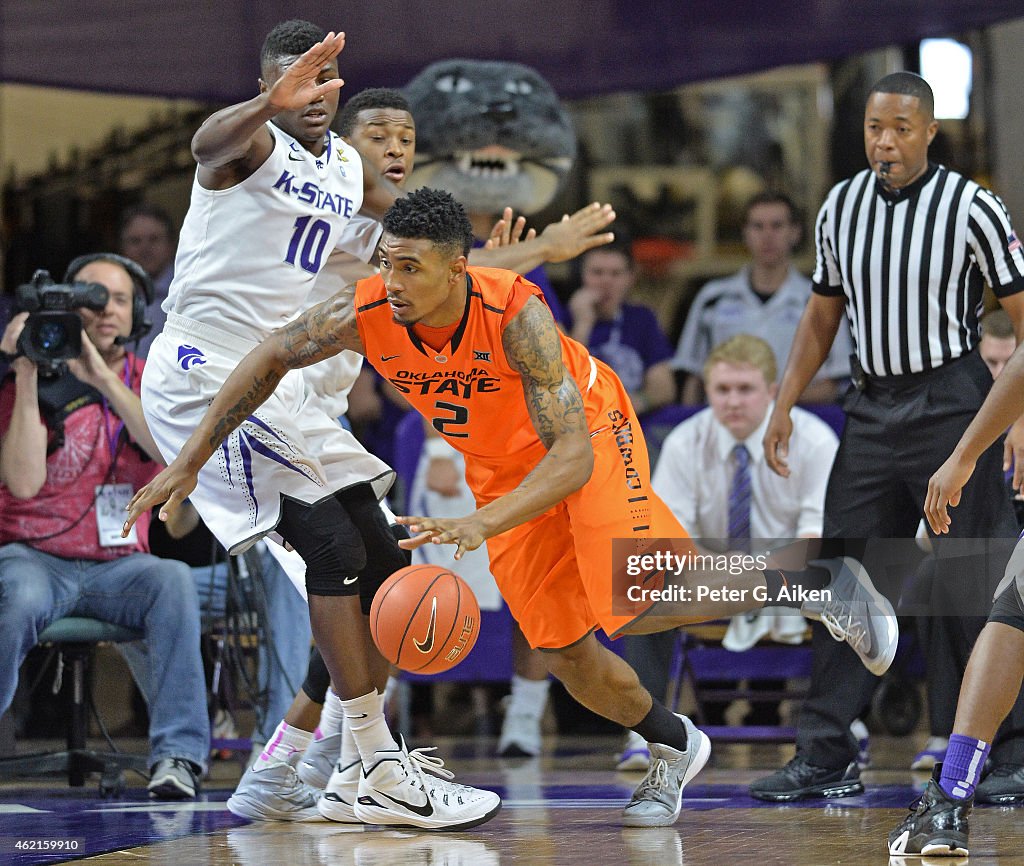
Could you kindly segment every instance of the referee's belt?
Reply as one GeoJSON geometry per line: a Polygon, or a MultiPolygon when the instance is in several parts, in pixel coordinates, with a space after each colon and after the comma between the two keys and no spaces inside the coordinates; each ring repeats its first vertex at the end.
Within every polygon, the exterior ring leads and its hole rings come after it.
{"type": "Polygon", "coordinates": [[[952,359],[939,366],[913,373],[878,376],[863,372],[858,363],[851,373],[851,381],[857,389],[863,391],[869,388],[892,391],[901,390],[919,385],[949,372],[961,361],[976,357],[976,352],[973,347],[969,352],[952,359]],[[858,371],[861,376],[858,383],[858,371]]]}

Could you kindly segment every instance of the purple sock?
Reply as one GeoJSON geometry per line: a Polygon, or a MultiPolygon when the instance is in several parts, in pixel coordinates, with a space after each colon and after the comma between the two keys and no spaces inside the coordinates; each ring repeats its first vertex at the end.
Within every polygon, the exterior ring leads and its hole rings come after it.
{"type": "Polygon", "coordinates": [[[942,766],[939,786],[949,796],[956,799],[965,799],[972,796],[977,785],[986,759],[991,747],[986,742],[962,735],[952,734],[942,766]]]}

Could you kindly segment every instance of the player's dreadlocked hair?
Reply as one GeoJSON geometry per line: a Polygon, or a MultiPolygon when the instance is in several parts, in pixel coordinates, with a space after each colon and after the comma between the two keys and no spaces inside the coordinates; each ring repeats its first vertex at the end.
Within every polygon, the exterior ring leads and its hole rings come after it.
{"type": "Polygon", "coordinates": [[[395,237],[409,239],[425,239],[440,247],[450,250],[452,254],[468,256],[473,240],[472,227],[463,207],[446,191],[427,188],[422,188],[396,200],[384,215],[382,222],[384,230],[395,237]]]}
{"type": "Polygon", "coordinates": [[[261,71],[264,72],[284,58],[297,57],[325,38],[326,32],[313,23],[299,19],[292,19],[276,25],[267,36],[262,47],[260,57],[261,71]]]}
{"type": "Polygon", "coordinates": [[[410,112],[409,105],[405,97],[400,91],[389,88],[370,88],[361,91],[348,100],[337,116],[335,126],[336,130],[341,136],[348,137],[353,131],[357,115],[362,111],[369,109],[395,109],[401,111],[410,112]]]}
{"type": "Polygon", "coordinates": [[[925,79],[911,72],[902,71],[887,75],[874,84],[869,94],[880,93],[903,95],[918,98],[921,112],[928,118],[934,118],[934,98],[932,88],[925,79]]]}

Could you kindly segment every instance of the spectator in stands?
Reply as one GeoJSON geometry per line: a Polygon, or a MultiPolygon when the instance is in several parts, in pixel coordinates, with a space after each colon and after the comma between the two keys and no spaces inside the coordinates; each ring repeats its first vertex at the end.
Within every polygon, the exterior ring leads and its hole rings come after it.
{"type": "Polygon", "coordinates": [[[143,632],[150,664],[144,691],[150,697],[151,796],[164,799],[193,798],[210,749],[206,691],[199,646],[200,619],[195,584],[187,565],[148,554],[148,513],[126,540],[121,538],[124,508],[134,492],[157,474],[163,462],[142,415],[139,391],[143,362],[125,349],[123,343],[142,332],[141,302],[148,276],[135,262],[102,252],[74,260],[65,279],[100,283],[110,295],[103,311],[80,310],[83,326],[81,354],[52,376],[17,351],[28,314],[17,314],[3,332],[0,348],[13,362],[0,391],[0,657],[0,711],[7,709],[14,694],[19,665],[47,625],[65,615],[89,616],[143,632]]]}
{"type": "MultiPolygon", "coordinates": [[[[691,405],[702,402],[704,389],[700,377],[707,356],[713,347],[740,333],[758,335],[771,346],[780,370],[784,369],[800,317],[811,293],[811,282],[792,265],[792,254],[800,241],[802,232],[799,214],[791,199],[782,193],[766,192],[755,196],[746,207],[743,228],[743,239],[752,259],[750,264],[733,275],[708,282],[697,294],[688,313],[672,364],[673,368],[686,374],[682,392],[682,403],[691,405]]],[[[828,357],[817,376],[805,390],[801,398],[803,402],[831,402],[836,398],[838,381],[849,376],[850,338],[845,324],[840,329],[828,357]]]]}
{"type": "Polygon", "coordinates": [[[1002,308],[996,308],[984,314],[980,322],[981,334],[979,345],[979,353],[991,372],[993,379],[997,378],[1017,346],[1012,320],[1002,308]]]}
{"type": "MultiPolygon", "coordinates": [[[[836,433],[815,415],[799,409],[793,411],[794,436],[801,447],[793,449],[790,477],[777,476],[766,464],[761,443],[776,391],[776,360],[768,342],[742,333],[713,348],[705,362],[703,373],[710,406],[678,425],[665,439],[652,479],[652,485],[704,552],[751,552],[752,538],[761,546],[784,546],[789,539],[821,537],[825,489],[838,444],[836,433]]],[[[670,663],[676,640],[675,631],[655,634],[625,637],[627,660],[635,667],[643,685],[658,698],[666,696],[670,663]]],[[[734,618],[728,634],[738,647],[747,648],[766,633],[786,642],[799,641],[806,627],[802,616],[790,609],[764,608],[752,622],[744,615],[734,618]]],[[[630,731],[618,769],[645,769],[649,761],[646,742],[630,731]]],[[[763,713],[773,711],[777,720],[777,701],[763,706],[756,702],[747,723],[763,723],[763,713]]],[[[774,689],[785,684],[772,681],[774,689]]]]}
{"type": "Polygon", "coordinates": [[[648,307],[625,302],[634,284],[634,262],[628,247],[620,244],[592,249],[580,258],[581,285],[570,298],[569,306],[571,321],[570,336],[587,347],[591,353],[611,366],[625,385],[637,414],[641,416],[672,401],[675,395],[675,384],[669,360],[672,356],[671,347],[653,312],[648,307]]]}
{"type": "Polygon", "coordinates": [[[129,208],[122,216],[119,237],[120,253],[141,265],[151,279],[153,287],[152,299],[146,309],[146,318],[152,325],[150,332],[140,340],[135,351],[138,357],[145,359],[152,341],[163,329],[167,317],[161,306],[166,297],[173,276],[177,239],[177,234],[173,221],[167,212],[157,205],[142,203],[129,208]]]}

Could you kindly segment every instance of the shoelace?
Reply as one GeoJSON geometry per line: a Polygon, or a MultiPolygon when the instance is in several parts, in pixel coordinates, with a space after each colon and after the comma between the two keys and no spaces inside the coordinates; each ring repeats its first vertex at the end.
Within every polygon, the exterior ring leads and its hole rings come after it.
{"type": "Polygon", "coordinates": [[[471,790],[468,786],[448,781],[454,778],[454,773],[445,768],[444,760],[437,756],[427,753],[436,751],[436,747],[421,747],[408,752],[408,757],[417,774],[417,782],[423,791],[427,791],[428,787],[423,780],[422,773],[425,771],[436,777],[429,789],[430,793],[436,797],[435,790],[439,787],[451,793],[462,794],[471,790]]]}
{"type": "Polygon", "coordinates": [[[834,606],[830,604],[823,609],[821,616],[821,621],[835,640],[840,641],[847,640],[853,649],[858,651],[867,649],[869,645],[869,635],[862,623],[850,611],[844,611],[842,607],[834,606]],[[846,625],[842,624],[845,618],[846,625]]]}
{"type": "Polygon", "coordinates": [[[634,794],[634,800],[640,800],[645,799],[648,793],[656,794],[668,785],[668,763],[660,757],[653,762],[647,774],[634,794]]]}

